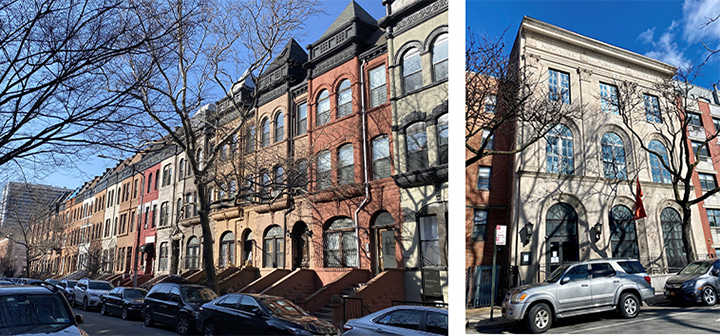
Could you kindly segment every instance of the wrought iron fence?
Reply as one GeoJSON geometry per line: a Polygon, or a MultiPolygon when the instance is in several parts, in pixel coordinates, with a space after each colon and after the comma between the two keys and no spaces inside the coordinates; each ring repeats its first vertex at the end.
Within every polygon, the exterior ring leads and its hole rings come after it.
{"type": "MultiPolygon", "coordinates": [[[[491,292],[492,282],[492,266],[479,265],[468,268],[466,285],[467,283],[467,304],[471,307],[481,307],[490,306],[492,294],[491,292]]],[[[502,274],[505,268],[500,265],[496,265],[495,284],[495,290],[494,294],[496,299],[495,302],[499,304],[498,298],[500,293],[504,292],[504,290],[500,290],[501,284],[499,280],[501,279],[500,274],[502,274]]]]}
{"type": "Polygon", "coordinates": [[[343,324],[350,319],[360,318],[372,312],[363,304],[362,298],[348,297],[343,297],[343,324]]]}

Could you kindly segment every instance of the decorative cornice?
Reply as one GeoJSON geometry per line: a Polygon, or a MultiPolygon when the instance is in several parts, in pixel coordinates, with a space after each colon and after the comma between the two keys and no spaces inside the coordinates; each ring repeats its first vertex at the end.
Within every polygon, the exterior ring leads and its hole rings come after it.
{"type": "Polygon", "coordinates": [[[289,91],[289,82],[284,82],[284,83],[272,90],[268,92],[259,95],[258,99],[257,106],[262,106],[271,101],[281,96],[289,91]]]}
{"type": "MultiPolygon", "coordinates": [[[[398,20],[393,26],[393,34],[396,36],[418,25],[423,22],[440,14],[448,10],[448,0],[438,0],[416,11],[414,11],[410,14],[398,20]]],[[[393,24],[390,22],[394,21],[394,15],[387,24],[393,24]]]]}
{"type": "Polygon", "coordinates": [[[315,78],[324,73],[352,59],[356,54],[357,46],[353,45],[335,55],[317,64],[314,68],[311,73],[311,78],[315,78]]]}
{"type": "Polygon", "coordinates": [[[420,186],[431,185],[435,183],[442,183],[448,181],[448,164],[437,166],[435,166],[422,170],[413,171],[392,176],[397,186],[403,188],[419,187],[420,186]]]}

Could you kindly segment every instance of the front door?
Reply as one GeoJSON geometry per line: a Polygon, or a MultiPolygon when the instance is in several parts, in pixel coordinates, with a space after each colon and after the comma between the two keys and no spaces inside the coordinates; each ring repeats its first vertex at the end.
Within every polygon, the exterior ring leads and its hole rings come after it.
{"type": "Polygon", "coordinates": [[[373,237],[375,241],[375,259],[374,257],[375,264],[373,268],[375,275],[387,269],[397,268],[397,264],[395,252],[396,248],[395,243],[395,231],[391,228],[380,228],[374,229],[375,233],[373,237]]]}
{"type": "Polygon", "coordinates": [[[293,235],[293,240],[292,244],[293,248],[293,269],[304,268],[309,268],[309,232],[306,225],[300,222],[293,227],[292,237],[293,235]]]}
{"type": "Polygon", "coordinates": [[[557,290],[558,308],[560,312],[570,311],[589,307],[592,303],[592,288],[587,264],[584,264],[571,267],[559,282],[559,286],[557,290]],[[563,283],[566,278],[570,281],[563,284],[563,283]]]}
{"type": "Polygon", "coordinates": [[[580,260],[579,259],[579,254],[576,237],[557,237],[553,238],[550,238],[547,245],[548,249],[546,257],[546,262],[548,266],[547,272],[547,276],[559,266],[566,263],[580,260]]]}

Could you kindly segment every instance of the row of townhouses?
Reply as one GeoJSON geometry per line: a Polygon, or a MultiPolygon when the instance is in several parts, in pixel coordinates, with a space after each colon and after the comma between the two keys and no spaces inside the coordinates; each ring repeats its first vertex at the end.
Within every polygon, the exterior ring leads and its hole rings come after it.
{"type": "MultiPolygon", "coordinates": [[[[668,274],[676,272],[687,264],[681,232],[681,208],[675,201],[670,175],[660,162],[659,157],[644,150],[613,105],[605,103],[606,97],[617,97],[616,82],[634,82],[645,100],[637,108],[642,120],[634,123],[632,128],[648,147],[661,155],[666,162],[682,151],[670,149],[677,145],[668,142],[660,123],[657,84],[672,81],[677,69],[670,65],[525,16],[521,24],[510,55],[517,65],[539,81],[546,81],[543,87],[560,94],[565,104],[583,105],[583,116],[565,118],[545,136],[517,155],[494,155],[485,157],[466,168],[466,248],[467,304],[471,307],[490,305],[493,257],[496,251],[498,294],[511,287],[541,281],[560,264],[573,261],[617,257],[638,259],[653,277],[653,287],[661,292],[668,274]],[[646,217],[637,219],[633,216],[636,207],[636,178],[641,186],[646,217]],[[497,225],[507,226],[507,241],[505,245],[495,245],[497,225]]],[[[687,130],[687,138],[696,154],[699,145],[720,131],[720,102],[717,89],[693,87],[688,94],[687,115],[691,120],[687,130]]],[[[692,223],[691,242],[695,260],[715,257],[720,251],[720,198],[713,196],[692,207],[692,223]]],[[[720,149],[716,140],[710,140],[705,148],[701,148],[692,181],[695,197],[717,186],[720,149]]],[[[510,131],[496,133],[493,142],[494,150],[506,151],[526,142],[533,133],[524,124],[507,126],[510,131]]],[[[482,142],[482,133],[467,141],[476,144],[482,142]]],[[[489,102],[486,110],[492,114],[494,107],[489,102]]]]}
{"type": "MultiPolygon", "coordinates": [[[[448,64],[448,1],[385,1],[386,16],[377,21],[353,0],[318,40],[304,48],[292,39],[257,79],[237,84],[239,96],[252,94],[256,84],[259,97],[245,128],[221,152],[214,171],[215,180],[206,192],[214,203],[211,217],[212,237],[202,236],[193,174],[187,163],[187,154],[174,146],[154,147],[133,156],[80,187],[58,207],[55,215],[63,220],[66,228],[61,247],[37,264],[38,271],[62,276],[89,270],[119,285],[132,285],[136,270],[138,285],[163,275],[178,274],[197,282],[203,280],[202,254],[213,253],[216,263],[220,291],[252,291],[283,296],[301,302],[312,314],[328,304],[333,294],[349,293],[374,311],[396,300],[447,302],[447,209],[448,125],[447,92],[448,64]],[[307,181],[301,191],[279,195],[276,188],[290,178],[307,181]],[[212,239],[213,251],[203,251],[201,241],[212,239]]],[[[231,127],[238,124],[240,116],[224,98],[194,113],[196,125],[210,124],[231,127]]],[[[200,163],[223,133],[198,126],[200,163]]]]}

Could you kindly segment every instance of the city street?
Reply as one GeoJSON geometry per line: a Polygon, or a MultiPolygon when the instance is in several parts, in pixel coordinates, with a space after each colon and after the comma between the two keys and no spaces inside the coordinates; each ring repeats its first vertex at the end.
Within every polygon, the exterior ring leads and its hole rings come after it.
{"type": "Polygon", "coordinates": [[[73,308],[74,314],[81,314],[84,319],[84,323],[79,327],[90,335],[178,335],[171,326],[158,325],[148,328],[143,325],[143,321],[139,318],[131,320],[123,320],[117,316],[102,316],[98,310],[92,310],[86,312],[79,308],[73,308]]]}
{"type": "MultiPolygon", "coordinates": [[[[709,307],[697,306],[687,306],[683,307],[671,306],[657,306],[649,307],[645,306],[637,317],[633,319],[623,319],[613,312],[586,315],[557,320],[548,332],[552,334],[681,334],[706,333],[720,333],[720,306],[709,307]]],[[[494,327],[486,327],[474,329],[467,329],[467,333],[499,333],[522,334],[527,332],[522,324],[505,324],[494,327]]]]}

